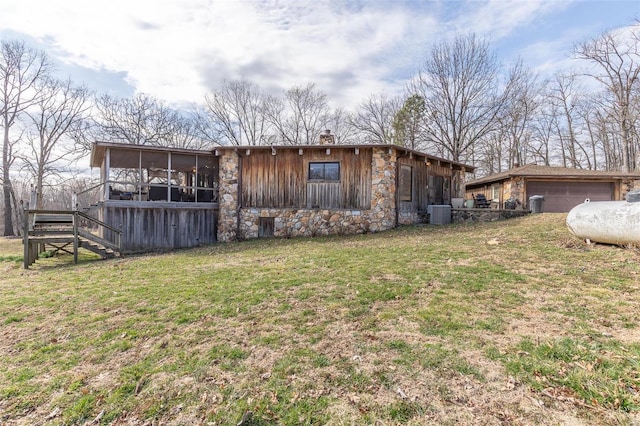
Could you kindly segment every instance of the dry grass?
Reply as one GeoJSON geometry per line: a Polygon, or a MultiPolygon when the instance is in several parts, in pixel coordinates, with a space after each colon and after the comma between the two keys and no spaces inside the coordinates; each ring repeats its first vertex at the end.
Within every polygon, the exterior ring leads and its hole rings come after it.
{"type": "Polygon", "coordinates": [[[1,237],[0,250],[0,258],[7,256],[21,256],[23,251],[22,239],[18,237],[14,238],[1,237]]]}
{"type": "MultiPolygon", "coordinates": [[[[551,424],[632,424],[640,422],[640,333],[639,252],[611,246],[587,245],[567,234],[563,215],[545,214],[502,222],[447,227],[419,226],[373,235],[328,238],[255,241],[213,246],[167,254],[71,265],[66,258],[45,259],[30,271],[21,270],[19,261],[0,262],[5,275],[0,286],[0,424],[82,424],[88,421],[105,424],[237,424],[245,414],[245,424],[551,424]]],[[[0,254],[22,248],[7,240],[0,242],[0,254]]]]}

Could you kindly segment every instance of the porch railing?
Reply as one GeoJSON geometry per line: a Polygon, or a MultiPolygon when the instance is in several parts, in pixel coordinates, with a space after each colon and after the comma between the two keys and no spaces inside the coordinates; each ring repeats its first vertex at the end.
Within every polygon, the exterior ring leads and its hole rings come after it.
{"type": "Polygon", "coordinates": [[[74,263],[78,263],[78,249],[82,244],[82,240],[88,240],[119,253],[122,251],[122,232],[118,229],[80,211],[54,210],[29,210],[28,205],[24,212],[23,236],[24,254],[24,265],[25,269],[29,267],[49,245],[59,250],[68,251],[64,248],[69,244],[73,244],[73,249],[74,263]],[[90,231],[97,229],[97,234],[90,231]]]}

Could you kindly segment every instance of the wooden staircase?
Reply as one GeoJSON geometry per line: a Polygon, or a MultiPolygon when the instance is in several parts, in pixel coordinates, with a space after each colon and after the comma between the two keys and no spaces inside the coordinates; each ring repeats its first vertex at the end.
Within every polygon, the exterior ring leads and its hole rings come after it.
{"type": "Polygon", "coordinates": [[[78,249],[83,248],[97,254],[103,259],[113,258],[121,255],[121,232],[114,228],[80,211],[29,210],[25,210],[25,218],[23,238],[24,250],[24,268],[26,269],[38,259],[41,253],[51,249],[55,253],[64,252],[74,256],[74,263],[78,263],[78,249]],[[98,234],[108,234],[113,238],[107,239],[98,234]],[[98,233],[92,232],[97,229],[98,233]]]}
{"type": "Polygon", "coordinates": [[[103,246],[97,243],[87,239],[81,238],[79,243],[81,247],[94,253],[98,255],[103,259],[110,259],[116,257],[121,255],[112,249],[103,246]]]}

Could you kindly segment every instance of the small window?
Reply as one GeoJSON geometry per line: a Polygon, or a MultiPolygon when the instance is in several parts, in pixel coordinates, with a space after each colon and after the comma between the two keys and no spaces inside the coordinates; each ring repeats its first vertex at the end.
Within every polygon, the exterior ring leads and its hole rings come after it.
{"type": "Polygon", "coordinates": [[[493,185],[492,188],[492,201],[498,201],[499,203],[500,197],[501,187],[498,185],[493,185]]]}
{"type": "Polygon", "coordinates": [[[399,190],[400,201],[412,201],[412,167],[407,165],[401,165],[400,167],[399,182],[398,186],[399,190]]]}
{"type": "Polygon", "coordinates": [[[274,237],[274,217],[259,217],[259,232],[258,237],[274,237]]]}
{"type": "Polygon", "coordinates": [[[340,181],[340,163],[336,162],[309,162],[309,180],[337,181],[340,181]]]}

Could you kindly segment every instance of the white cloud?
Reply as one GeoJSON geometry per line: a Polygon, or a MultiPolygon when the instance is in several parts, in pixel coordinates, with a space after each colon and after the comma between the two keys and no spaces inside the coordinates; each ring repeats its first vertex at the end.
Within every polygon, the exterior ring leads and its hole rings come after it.
{"type": "MultiPolygon", "coordinates": [[[[52,54],[62,61],[91,69],[126,73],[128,82],[138,90],[174,102],[202,100],[204,93],[224,79],[246,78],[265,88],[284,90],[296,84],[315,83],[338,103],[352,105],[368,94],[385,88],[385,81],[392,78],[394,64],[390,57],[416,25],[410,10],[400,7],[370,7],[368,2],[349,10],[331,2],[255,2],[191,0],[185,1],[133,1],[115,0],[102,2],[75,0],[60,2],[21,0],[20,6],[5,5],[0,9],[2,27],[26,33],[50,46],[52,54]]],[[[436,21],[425,16],[423,22],[436,21]]]]}
{"type": "MultiPolygon", "coordinates": [[[[0,4],[0,30],[9,29],[37,39],[51,55],[68,64],[125,76],[126,81],[137,90],[170,102],[201,102],[206,92],[216,87],[224,79],[247,79],[269,91],[281,91],[293,86],[313,83],[331,97],[335,106],[352,107],[369,95],[385,90],[393,94],[418,69],[433,42],[460,32],[476,32],[495,40],[506,39],[517,33],[520,28],[568,7],[566,1],[506,1],[502,0],[455,2],[444,1],[410,2],[386,0],[357,0],[349,2],[326,0],[269,0],[257,1],[207,0],[3,0],[0,4]]],[[[530,41],[530,49],[536,48],[535,41],[530,41]]],[[[540,62],[549,61],[541,56],[540,62]]]]}
{"type": "Polygon", "coordinates": [[[467,31],[471,28],[474,32],[487,35],[496,40],[513,35],[518,29],[530,24],[541,17],[565,9],[571,5],[571,0],[556,1],[540,0],[516,1],[490,0],[486,2],[468,2],[468,13],[461,14],[455,25],[455,31],[467,31]]]}

